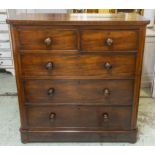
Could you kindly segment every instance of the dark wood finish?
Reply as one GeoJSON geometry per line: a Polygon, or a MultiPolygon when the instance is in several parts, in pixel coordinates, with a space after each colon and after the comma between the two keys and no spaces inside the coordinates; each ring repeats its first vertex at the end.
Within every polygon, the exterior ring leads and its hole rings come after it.
{"type": "Polygon", "coordinates": [[[95,25],[93,26],[99,25],[103,27],[103,26],[107,26],[107,29],[112,25],[114,29],[118,26],[127,26],[129,30],[130,29],[129,26],[146,26],[149,22],[149,20],[147,20],[141,16],[137,14],[109,14],[89,14],[85,15],[81,14],[57,14],[43,14],[39,13],[37,14],[31,13],[33,14],[27,13],[29,14],[19,14],[13,15],[15,14],[10,14],[7,20],[8,25],[9,24],[18,25],[40,25],[59,25],[63,26],[68,25],[76,25],[80,26],[87,25],[95,25]]]}
{"type": "Polygon", "coordinates": [[[109,142],[136,142],[137,127],[136,123],[137,119],[141,75],[146,26],[149,22],[139,15],[131,14],[109,15],[103,15],[91,14],[87,15],[79,14],[22,14],[15,17],[10,17],[7,21],[10,25],[13,47],[13,52],[15,65],[21,123],[21,138],[23,143],[30,142],[109,142]]]}
{"type": "Polygon", "coordinates": [[[21,79],[22,72],[21,74],[21,72],[22,68],[21,70],[20,60],[20,56],[17,52],[17,50],[19,46],[19,42],[16,28],[11,25],[10,27],[12,42],[13,55],[14,59],[15,71],[16,78],[16,82],[18,93],[18,99],[20,112],[20,116],[21,126],[23,129],[27,129],[28,128],[27,123],[26,110],[24,105],[25,101],[24,91],[22,90],[24,90],[23,85],[23,83],[21,79]]]}
{"type": "Polygon", "coordinates": [[[55,29],[48,27],[45,29],[43,29],[39,27],[23,27],[25,28],[20,28],[18,29],[20,44],[20,49],[33,50],[39,49],[41,50],[45,49],[62,50],[72,50],[77,49],[77,30],[71,30],[59,29],[55,29]]]}
{"type": "Polygon", "coordinates": [[[36,107],[32,106],[34,107],[28,107],[27,109],[28,123],[30,128],[42,128],[47,129],[45,128],[60,127],[86,127],[84,128],[91,127],[89,128],[99,127],[103,129],[101,130],[128,130],[130,129],[131,119],[131,107],[113,107],[107,106],[109,107],[105,107],[97,106],[99,107],[93,106],[53,106],[49,107],[45,106],[40,106],[36,107]]]}
{"type": "Polygon", "coordinates": [[[38,105],[46,105],[61,104],[59,105],[65,104],[69,104],[88,105],[132,105],[133,99],[133,87],[134,81],[132,80],[25,80],[25,88],[26,100],[27,104],[38,105]]]}
{"type": "Polygon", "coordinates": [[[132,130],[128,130],[118,131],[117,130],[113,131],[108,131],[97,129],[93,129],[89,130],[88,128],[86,129],[82,129],[78,128],[70,130],[69,131],[64,128],[61,129],[53,128],[52,129],[44,131],[42,130],[21,130],[22,141],[23,143],[32,142],[126,142],[135,143],[137,139],[137,129],[132,130]]]}
{"type": "Polygon", "coordinates": [[[81,49],[85,51],[107,51],[124,50],[136,50],[138,41],[137,35],[137,31],[118,30],[116,31],[108,30],[110,31],[104,30],[106,31],[96,30],[84,30],[86,31],[81,31],[81,49]]]}
{"type": "Polygon", "coordinates": [[[90,54],[91,55],[81,53],[72,55],[61,55],[43,54],[39,54],[35,53],[37,54],[22,54],[21,57],[21,64],[23,68],[23,76],[95,76],[101,76],[106,78],[109,77],[133,77],[135,73],[136,54],[122,55],[116,55],[100,54],[96,55],[90,54]],[[53,66],[51,69],[47,69],[47,65],[49,62],[53,64],[53,66]],[[112,66],[109,70],[106,66],[105,66],[107,62],[108,63],[112,66]]]}
{"type": "Polygon", "coordinates": [[[134,99],[133,104],[135,105],[131,108],[133,108],[132,117],[132,122],[131,126],[132,128],[136,128],[137,126],[137,118],[138,112],[139,98],[140,94],[141,78],[142,69],[143,57],[144,48],[145,40],[146,29],[145,27],[141,27],[139,30],[139,38],[141,38],[141,40],[139,40],[139,48],[138,50],[139,52],[137,56],[136,69],[137,76],[135,78],[134,93],[134,99]]]}

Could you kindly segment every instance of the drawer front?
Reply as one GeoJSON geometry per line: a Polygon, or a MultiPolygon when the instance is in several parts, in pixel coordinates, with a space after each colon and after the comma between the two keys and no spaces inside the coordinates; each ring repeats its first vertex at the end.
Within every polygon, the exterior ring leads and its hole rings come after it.
{"type": "Polygon", "coordinates": [[[104,51],[127,50],[136,50],[138,46],[137,31],[108,31],[89,30],[85,31],[81,31],[81,49],[85,51],[104,51]]]}
{"type": "Polygon", "coordinates": [[[12,60],[8,59],[9,60],[6,59],[4,60],[0,60],[0,67],[3,66],[11,66],[12,64],[12,60]]]}
{"type": "Polygon", "coordinates": [[[25,86],[26,102],[33,105],[39,104],[44,105],[48,103],[52,105],[53,103],[62,104],[71,104],[86,105],[90,104],[107,105],[130,105],[132,104],[133,96],[133,91],[134,81],[132,80],[26,80],[25,82],[25,86]]]}
{"type": "Polygon", "coordinates": [[[18,30],[19,32],[20,47],[21,49],[32,50],[69,50],[73,50],[77,49],[77,30],[58,29],[46,28],[47,29],[35,28],[24,28],[18,30]]]}
{"type": "Polygon", "coordinates": [[[28,107],[27,109],[28,123],[31,128],[39,127],[40,128],[61,127],[101,127],[105,129],[106,130],[123,130],[128,129],[130,128],[131,108],[129,107],[109,107],[111,106],[105,107],[99,107],[93,106],[89,107],[85,106],[67,106],[69,107],[64,106],[60,106],[56,107],[57,106],[39,107],[28,107]]]}
{"type": "Polygon", "coordinates": [[[11,51],[9,52],[1,52],[0,50],[0,58],[11,58],[11,51]]]}
{"type": "Polygon", "coordinates": [[[103,54],[97,55],[90,55],[84,54],[70,55],[64,56],[66,55],[57,56],[59,55],[43,54],[23,54],[21,57],[23,75],[28,76],[52,76],[50,75],[57,76],[93,76],[114,77],[128,77],[133,76],[135,72],[135,68],[136,56],[134,55],[101,55],[103,54]]]}

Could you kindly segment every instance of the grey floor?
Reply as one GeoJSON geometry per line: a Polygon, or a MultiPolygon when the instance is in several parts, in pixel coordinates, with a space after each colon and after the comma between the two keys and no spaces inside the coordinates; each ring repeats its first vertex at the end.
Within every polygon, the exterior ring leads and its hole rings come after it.
{"type": "Polygon", "coordinates": [[[139,146],[148,145],[155,145],[155,99],[150,98],[151,94],[150,95],[150,90],[149,88],[141,89],[141,93],[139,110],[138,117],[138,128],[139,126],[138,138],[137,143],[133,144],[125,143],[36,143],[22,144],[20,140],[20,135],[19,131],[20,123],[19,117],[18,102],[16,94],[16,86],[14,77],[12,75],[4,73],[0,73],[0,145],[4,145],[3,146],[7,145],[11,146],[20,145],[34,145],[32,146],[39,145],[51,145],[55,146],[59,145],[67,145],[71,146],[72,145],[76,145],[80,146],[83,145],[87,146],[90,145],[94,146],[111,145],[118,145],[122,146],[129,145],[141,145],[139,146]]]}

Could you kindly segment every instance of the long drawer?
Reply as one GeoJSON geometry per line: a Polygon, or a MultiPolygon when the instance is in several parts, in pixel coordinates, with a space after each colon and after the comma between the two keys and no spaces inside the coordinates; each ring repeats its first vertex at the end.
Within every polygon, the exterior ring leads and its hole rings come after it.
{"type": "Polygon", "coordinates": [[[106,31],[100,30],[84,30],[86,31],[81,31],[81,49],[85,51],[104,51],[127,50],[136,50],[138,46],[138,35],[137,31],[123,30],[104,30],[106,31]]]}
{"type": "Polygon", "coordinates": [[[55,103],[60,104],[72,104],[85,105],[89,104],[98,105],[131,105],[133,101],[133,91],[134,81],[132,80],[25,80],[24,87],[26,98],[26,102],[33,105],[44,105],[49,104],[51,105],[55,103]]]}
{"type": "Polygon", "coordinates": [[[105,130],[128,130],[130,129],[131,115],[131,107],[113,107],[107,106],[109,107],[97,106],[68,106],[50,106],[44,107],[46,106],[41,107],[39,106],[37,107],[33,106],[31,107],[27,107],[27,112],[28,124],[30,128],[40,128],[61,127],[84,127],[82,128],[89,127],[100,127],[104,129],[105,130]]]}
{"type": "Polygon", "coordinates": [[[58,29],[47,27],[43,29],[39,27],[22,27],[18,29],[20,43],[20,47],[21,49],[32,50],[53,50],[72,50],[77,49],[78,44],[78,40],[77,35],[78,34],[76,29],[58,29]]]}
{"type": "Polygon", "coordinates": [[[135,73],[135,71],[136,55],[132,54],[128,55],[118,55],[100,54],[96,55],[92,54],[85,54],[63,55],[41,54],[22,54],[21,57],[22,68],[22,72],[24,76],[77,76],[101,76],[107,78],[112,77],[110,78],[119,77],[133,77],[135,73]]]}

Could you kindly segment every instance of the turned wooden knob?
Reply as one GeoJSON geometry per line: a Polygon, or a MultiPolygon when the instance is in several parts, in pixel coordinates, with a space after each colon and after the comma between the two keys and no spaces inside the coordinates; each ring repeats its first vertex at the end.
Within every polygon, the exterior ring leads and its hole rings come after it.
{"type": "Polygon", "coordinates": [[[110,96],[110,90],[107,88],[106,87],[103,91],[105,97],[110,96]]]}
{"type": "Polygon", "coordinates": [[[49,116],[49,119],[52,120],[56,118],[56,114],[52,112],[51,112],[49,116]]]}
{"type": "Polygon", "coordinates": [[[52,70],[53,68],[53,62],[48,62],[45,66],[46,69],[48,70],[52,70]]]}
{"type": "Polygon", "coordinates": [[[52,43],[52,39],[49,37],[45,39],[44,42],[47,47],[51,45],[52,43]]]}
{"type": "Polygon", "coordinates": [[[49,88],[47,92],[48,96],[52,96],[54,93],[55,89],[53,88],[49,88]]]}
{"type": "Polygon", "coordinates": [[[111,46],[113,43],[113,39],[109,38],[107,38],[106,41],[106,45],[111,46]]]}
{"type": "Polygon", "coordinates": [[[109,120],[109,116],[108,113],[103,113],[103,121],[106,122],[109,120]]]}
{"type": "Polygon", "coordinates": [[[112,69],[112,65],[108,62],[107,61],[104,65],[104,68],[108,70],[112,69]]]}

